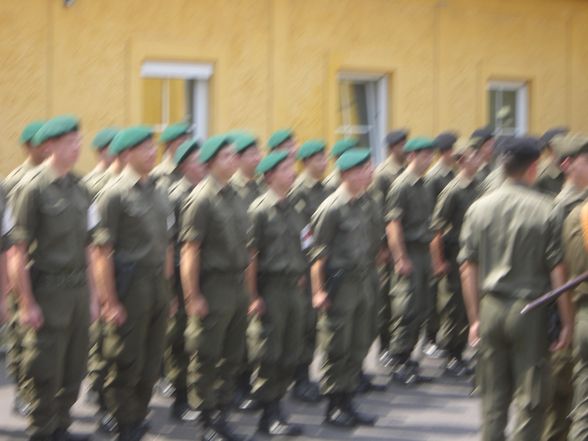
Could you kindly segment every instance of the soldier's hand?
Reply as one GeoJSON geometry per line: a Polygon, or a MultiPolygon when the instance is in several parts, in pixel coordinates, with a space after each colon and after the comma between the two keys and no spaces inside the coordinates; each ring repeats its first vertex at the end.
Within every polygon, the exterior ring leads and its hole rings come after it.
{"type": "Polygon", "coordinates": [[[442,261],[433,265],[433,276],[439,278],[444,276],[448,274],[449,270],[449,265],[447,261],[442,261]]]}
{"type": "Polygon", "coordinates": [[[395,272],[401,276],[406,277],[410,276],[412,274],[413,268],[412,263],[409,258],[405,257],[398,259],[395,264],[395,272]]]}
{"type": "Polygon", "coordinates": [[[558,340],[551,345],[550,348],[551,351],[554,352],[567,348],[571,344],[572,338],[572,327],[568,325],[562,325],[559,335],[558,340]]]}
{"type": "Polygon", "coordinates": [[[19,312],[20,322],[24,327],[28,327],[32,328],[36,330],[40,329],[44,323],[44,319],[43,314],[40,308],[36,302],[32,302],[24,306],[19,312]]]}
{"type": "Polygon", "coordinates": [[[103,311],[103,317],[107,323],[114,323],[117,327],[121,326],[125,323],[127,318],[127,314],[124,306],[117,301],[105,304],[103,311]]]}
{"type": "Polygon", "coordinates": [[[470,326],[469,331],[468,342],[470,346],[474,348],[477,347],[480,341],[479,332],[479,321],[474,321],[470,326]]]}
{"type": "Polygon", "coordinates": [[[199,296],[192,299],[186,306],[186,311],[189,316],[196,316],[200,318],[200,319],[205,318],[208,314],[208,305],[206,300],[203,296],[199,296]]]}
{"type": "Polygon", "coordinates": [[[250,304],[248,309],[248,313],[249,315],[253,315],[262,316],[265,312],[265,304],[262,298],[260,297],[256,297],[250,304]]]}
{"type": "Polygon", "coordinates": [[[326,311],[330,306],[330,303],[327,292],[323,290],[314,293],[312,299],[312,301],[313,307],[318,310],[326,311]]]}

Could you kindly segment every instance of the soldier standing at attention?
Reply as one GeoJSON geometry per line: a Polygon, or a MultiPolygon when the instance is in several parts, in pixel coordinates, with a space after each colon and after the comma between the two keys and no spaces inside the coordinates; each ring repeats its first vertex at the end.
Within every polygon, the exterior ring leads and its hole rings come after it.
{"type": "MultiPolygon", "coordinates": [[[[478,368],[482,408],[482,441],[504,441],[510,405],[514,402],[517,418],[512,437],[517,440],[537,440],[541,438],[548,392],[549,363],[548,358],[547,308],[542,308],[525,315],[520,314],[522,307],[545,292],[562,285],[565,280],[560,230],[553,212],[551,201],[531,188],[536,176],[540,152],[536,140],[529,138],[514,138],[503,147],[505,153],[504,168],[507,179],[501,187],[477,200],[467,211],[460,237],[460,254],[462,289],[470,326],[469,345],[479,346],[478,368]]],[[[551,346],[551,350],[561,350],[569,345],[572,329],[572,313],[568,294],[564,294],[557,301],[563,325],[557,341],[551,346]]]]}
{"type": "MultiPolygon", "coordinates": [[[[17,312],[18,308],[18,294],[12,290],[8,293],[6,305],[8,324],[6,365],[8,373],[15,383],[16,388],[13,406],[13,412],[25,418],[30,412],[31,406],[26,401],[21,391],[21,386],[23,375],[21,364],[22,356],[22,333],[20,329],[17,312]]],[[[45,121],[34,121],[25,126],[20,136],[20,141],[26,153],[26,158],[24,162],[13,170],[3,181],[2,185],[8,206],[12,208],[13,189],[20,183],[24,184],[23,177],[31,170],[38,166],[49,156],[50,152],[46,144],[35,146],[32,142],[33,137],[42,126],[45,121]]],[[[12,250],[9,250],[7,256],[8,270],[12,269],[12,250]]]]}
{"type": "Polygon", "coordinates": [[[304,213],[296,210],[288,195],[295,178],[294,161],[285,150],[271,153],[262,159],[257,169],[264,177],[269,189],[249,206],[251,228],[249,249],[252,255],[249,278],[251,299],[249,311],[253,316],[249,329],[253,345],[249,352],[256,364],[252,394],[261,405],[263,411],[258,427],[260,432],[273,436],[297,436],[303,433],[299,426],[288,423],[280,404],[292,380],[303,349],[305,292],[307,281],[308,262],[305,253],[310,244],[306,239],[304,231],[308,223],[304,213]]]}
{"type": "MultiPolygon", "coordinates": [[[[297,154],[297,159],[303,162],[304,169],[293,184],[289,197],[296,211],[304,213],[306,223],[310,224],[311,218],[320,205],[324,201],[328,194],[322,182],[323,176],[327,166],[326,151],[326,143],[322,140],[311,140],[302,144],[297,154]]],[[[306,285],[304,298],[304,335],[303,348],[295,374],[295,381],[292,392],[294,398],[304,402],[316,403],[321,399],[318,385],[310,380],[309,371],[314,357],[316,346],[316,331],[317,319],[316,312],[312,305],[312,294],[309,280],[306,285]]],[[[310,233],[310,226],[307,231],[310,233]]]]}
{"type": "Polygon", "coordinates": [[[564,183],[564,174],[560,168],[558,162],[558,155],[554,147],[554,140],[564,136],[570,131],[566,128],[560,127],[548,130],[542,135],[540,139],[543,157],[538,168],[537,179],[535,183],[535,188],[545,194],[552,196],[559,194],[564,183]]]}
{"type": "Polygon", "coordinates": [[[477,182],[480,183],[484,181],[493,170],[493,164],[494,146],[495,142],[492,130],[488,127],[475,129],[471,136],[471,140],[477,143],[479,147],[482,162],[478,170],[476,177],[477,182]]]}
{"type": "MultiPolygon", "coordinates": [[[[453,147],[458,138],[454,132],[445,132],[438,135],[434,141],[439,154],[438,160],[430,167],[425,176],[425,184],[431,193],[433,199],[433,203],[436,203],[438,196],[445,187],[455,176],[454,165],[455,167],[455,160],[453,154],[453,147]]],[[[427,355],[431,357],[438,357],[443,355],[436,342],[440,319],[437,304],[438,278],[432,276],[430,286],[429,309],[424,328],[425,333],[426,345],[423,351],[427,355]]]]}
{"type": "MultiPolygon", "coordinates": [[[[188,395],[187,372],[189,361],[189,357],[185,349],[185,339],[184,334],[186,329],[187,321],[180,275],[180,250],[178,226],[177,222],[174,228],[174,275],[173,290],[175,295],[173,300],[177,305],[176,311],[169,321],[167,332],[167,345],[164,355],[165,372],[174,389],[174,400],[171,411],[171,416],[175,419],[182,422],[191,422],[196,420],[198,414],[188,405],[188,395]]],[[[198,159],[199,143],[194,140],[187,140],[175,151],[174,162],[181,178],[171,185],[169,189],[169,198],[173,208],[176,220],[179,218],[182,205],[196,185],[205,177],[205,169],[198,159]]]]}
{"type": "MultiPolygon", "coordinates": [[[[588,139],[583,136],[561,136],[551,141],[555,154],[559,159],[558,164],[565,176],[565,180],[562,189],[556,197],[554,210],[562,228],[565,220],[574,208],[585,201],[588,196],[588,139]]],[[[572,410],[573,390],[573,367],[574,363],[572,349],[566,348],[551,353],[550,362],[551,367],[552,393],[548,401],[545,419],[545,424],[542,441],[550,441],[567,440],[570,423],[568,416],[572,410]]],[[[556,339],[560,320],[555,305],[549,305],[550,322],[550,340],[556,339]]]]}
{"type": "MultiPolygon", "coordinates": [[[[575,319],[573,345],[573,350],[575,361],[573,380],[574,390],[574,406],[571,413],[572,420],[569,437],[569,441],[582,441],[588,439],[588,282],[583,282],[573,292],[575,311],[575,319]]],[[[565,256],[565,262],[570,278],[577,277],[588,270],[588,204],[584,203],[575,208],[565,221],[563,229],[563,236],[565,256]]]]}
{"type": "Polygon", "coordinates": [[[321,390],[329,399],[325,420],[327,424],[348,428],[358,425],[374,425],[377,418],[358,412],[352,400],[358,386],[361,368],[371,337],[366,321],[369,316],[369,305],[372,300],[371,266],[373,266],[372,221],[370,213],[365,211],[363,197],[371,181],[372,169],[369,149],[351,149],[338,158],[336,165],[341,174],[342,182],[338,189],[321,204],[312,219],[314,242],[311,251],[312,264],[311,275],[314,307],[320,311],[319,327],[325,356],[322,366],[321,390]]]}
{"type": "Polygon", "coordinates": [[[388,244],[394,263],[394,273],[391,286],[393,321],[393,331],[390,349],[391,357],[391,364],[394,368],[393,379],[403,384],[411,384],[422,379],[418,375],[418,363],[409,359],[417,342],[420,330],[425,319],[427,310],[431,272],[429,245],[433,235],[430,226],[434,203],[432,196],[425,185],[424,176],[432,160],[435,145],[433,139],[418,137],[407,142],[403,150],[408,156],[408,165],[404,171],[394,182],[386,198],[386,228],[388,244]]]}
{"type": "MultiPolygon", "coordinates": [[[[333,160],[335,161],[345,152],[349,150],[358,146],[358,140],[354,138],[343,138],[335,143],[331,149],[330,153],[333,160]]],[[[328,194],[330,194],[336,190],[339,186],[341,182],[340,176],[340,172],[335,166],[332,172],[323,180],[323,184],[328,194]]]]}
{"type": "Polygon", "coordinates": [[[462,354],[467,345],[468,329],[468,323],[462,293],[459,269],[457,258],[459,250],[459,236],[466,211],[479,195],[478,185],[475,181],[475,175],[480,161],[478,151],[475,144],[469,144],[454,152],[459,168],[459,173],[441,192],[437,199],[432,219],[432,228],[435,234],[430,247],[433,272],[433,276],[439,279],[438,301],[440,318],[440,329],[437,335],[439,347],[450,356],[445,371],[450,375],[459,377],[472,374],[471,370],[463,361],[462,354]]]}
{"type": "Polygon", "coordinates": [[[97,189],[101,189],[105,183],[105,173],[113,161],[113,157],[109,155],[108,148],[113,139],[119,131],[117,128],[106,128],[99,131],[95,136],[91,144],[98,158],[98,162],[94,168],[86,175],[84,177],[82,181],[90,191],[94,198],[97,193],[97,189]]]}
{"type": "Polygon", "coordinates": [[[128,162],[122,173],[110,182],[98,196],[96,202],[101,220],[94,234],[97,279],[101,297],[102,314],[105,321],[103,355],[110,367],[104,387],[104,394],[109,411],[114,415],[118,424],[118,441],[139,441],[148,429],[146,418],[154,384],[159,376],[164,347],[170,297],[166,288],[173,272],[173,249],[171,245],[174,223],[174,217],[167,195],[157,188],[149,175],[154,165],[156,152],[151,127],[135,126],[122,130],[114,139],[110,147],[115,156],[124,153],[128,162]]]}
{"type": "Polygon", "coordinates": [[[44,145],[51,153],[49,159],[35,170],[30,182],[21,187],[14,201],[15,224],[11,237],[14,247],[15,286],[19,296],[19,318],[24,331],[23,350],[24,389],[32,406],[28,429],[31,441],[83,441],[91,437],[72,435],[68,430],[71,423],[70,409],[77,399],[81,382],[85,374],[88,350],[88,333],[91,311],[94,319],[97,315],[98,304],[94,294],[92,273],[88,268],[90,232],[98,221],[95,211],[90,209],[90,198],[85,188],[71,171],[79,156],[81,141],[79,133],[79,120],[71,116],[59,116],[49,120],[34,135],[33,144],[44,145]]]}
{"type": "Polygon", "coordinates": [[[174,161],[174,156],[176,151],[181,144],[189,139],[191,135],[191,128],[188,122],[179,122],[170,125],[165,128],[161,134],[160,138],[160,142],[164,144],[165,148],[163,157],[160,163],[154,167],[150,174],[154,179],[156,183],[159,183],[160,187],[167,190],[172,183],[178,180],[181,176],[176,171],[176,167],[174,161]],[[163,179],[162,183],[157,182],[163,179]]]}
{"type": "Polygon", "coordinates": [[[188,379],[190,404],[201,411],[201,417],[205,430],[202,440],[213,440],[219,437],[231,441],[244,439],[233,431],[227,420],[229,409],[234,396],[234,382],[240,366],[243,362],[246,340],[248,299],[245,283],[245,271],[249,264],[248,241],[248,222],[247,210],[242,200],[229,181],[237,166],[231,138],[225,135],[217,135],[209,138],[199,151],[199,161],[207,166],[208,175],[192,192],[182,209],[180,235],[179,239],[182,244],[180,268],[188,323],[186,331],[186,348],[190,356],[188,379]]]}
{"type": "MultiPolygon", "coordinates": [[[[372,184],[370,190],[373,198],[380,208],[382,217],[384,217],[386,196],[393,182],[404,169],[404,156],[403,149],[409,133],[405,128],[389,132],[385,139],[387,154],[386,160],[376,167],[372,184]]],[[[390,360],[390,352],[389,354],[392,315],[391,308],[392,300],[390,296],[391,264],[388,253],[383,253],[382,262],[378,267],[379,279],[379,300],[376,306],[378,310],[377,324],[380,343],[380,360],[386,366],[390,360]]]]}

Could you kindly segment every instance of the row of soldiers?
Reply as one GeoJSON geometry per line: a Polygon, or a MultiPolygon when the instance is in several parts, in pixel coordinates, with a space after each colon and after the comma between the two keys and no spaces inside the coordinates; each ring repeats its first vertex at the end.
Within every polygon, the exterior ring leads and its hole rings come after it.
{"type": "MultiPolygon", "coordinates": [[[[100,131],[93,143],[101,159],[95,170],[81,180],[71,172],[80,151],[79,120],[65,115],[25,129],[22,139],[30,154],[26,163],[7,178],[4,229],[9,271],[18,300],[20,325],[15,325],[15,366],[19,395],[29,407],[31,440],[67,440],[88,439],[68,433],[70,407],[76,399],[86,366],[89,321],[93,321],[90,371],[103,413],[101,424],[117,432],[119,441],[140,440],[149,429],[146,417],[153,387],[160,375],[162,355],[165,351],[164,372],[174,385],[173,416],[184,421],[194,420],[198,409],[204,428],[203,439],[241,439],[227,423],[238,380],[252,388],[240,407],[262,409],[258,430],[269,435],[300,435],[302,428],[288,422],[280,403],[293,381],[295,396],[313,403],[327,396],[326,423],[344,427],[375,423],[375,417],[360,412],[352,400],[358,389],[373,387],[362,374],[361,364],[374,340],[379,337],[383,361],[392,368],[393,379],[407,385],[421,380],[418,362],[411,357],[422,329],[448,356],[447,373],[462,375],[471,373],[462,356],[470,334],[470,343],[477,343],[478,319],[483,309],[472,298],[473,285],[462,288],[462,276],[483,265],[472,279],[490,278],[490,285],[479,283],[483,292],[512,292],[514,278],[486,271],[496,258],[502,264],[527,261],[526,246],[542,255],[546,230],[532,227],[524,242],[508,242],[513,210],[506,213],[503,225],[488,211],[485,225],[464,222],[466,212],[485,191],[497,197],[514,182],[522,183],[524,172],[539,159],[539,141],[509,137],[495,141],[490,129],[478,129],[467,142],[457,144],[455,133],[444,133],[435,138],[410,138],[405,130],[391,132],[386,139],[388,158],[373,174],[369,149],[360,149],[354,139],[343,139],[332,147],[337,169],[323,180],[327,162],[325,142],[310,140],[298,148],[292,130],[279,130],[268,139],[269,154],[262,158],[256,137],[239,131],[210,137],[202,144],[192,140],[188,123],[171,124],[160,136],[166,148],[162,163],[154,168],[156,153],[153,130],[144,126],[100,131]],[[309,379],[308,370],[314,354],[317,329],[325,355],[319,393],[309,379]],[[488,233],[489,224],[494,229],[489,242],[481,248],[478,238],[488,233]],[[294,160],[298,159],[305,170],[296,178],[294,160]],[[478,259],[477,253],[488,253],[492,258],[478,259]]],[[[482,337],[479,381],[485,409],[483,439],[503,439],[508,403],[514,392],[532,408],[516,431],[538,440],[547,393],[536,384],[544,378],[518,366],[517,359],[540,364],[545,356],[539,343],[532,355],[518,348],[491,352],[482,337]],[[506,362],[514,373],[496,375],[506,362]]],[[[573,205],[582,201],[588,184],[580,164],[587,147],[583,139],[564,137],[558,129],[547,133],[542,140],[548,165],[535,185],[552,192],[566,175],[551,224],[550,265],[539,266],[544,276],[561,261],[561,224],[573,205]]],[[[571,357],[564,338],[554,337],[553,374],[559,382],[543,439],[564,439],[566,417],[571,405],[571,357]]],[[[549,283],[521,277],[532,289],[522,290],[525,299],[539,294],[549,283]]],[[[564,295],[559,318],[563,335],[572,329],[564,295]]],[[[534,211],[523,219],[537,223],[544,220],[534,211]]],[[[510,203],[519,208],[515,196],[500,201],[503,209],[510,203]]],[[[523,200],[539,197],[534,189],[523,200]]],[[[538,269],[530,264],[516,272],[538,269]]],[[[491,317],[504,317],[498,310],[491,317]]]]}

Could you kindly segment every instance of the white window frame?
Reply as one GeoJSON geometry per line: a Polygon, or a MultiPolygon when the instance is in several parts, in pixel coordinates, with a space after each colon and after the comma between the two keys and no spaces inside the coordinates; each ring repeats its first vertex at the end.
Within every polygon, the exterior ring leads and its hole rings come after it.
{"type": "Polygon", "coordinates": [[[204,139],[208,136],[209,114],[209,91],[210,79],[213,74],[213,65],[208,63],[171,62],[155,61],[144,61],[141,67],[141,78],[155,78],[164,80],[162,90],[162,120],[161,124],[156,125],[155,129],[159,132],[163,131],[171,121],[169,119],[169,80],[176,79],[180,79],[192,81],[193,87],[192,93],[194,97],[192,109],[194,123],[192,127],[193,135],[196,139],[204,139]]]}
{"type": "MultiPolygon", "coordinates": [[[[515,133],[499,133],[503,131],[497,128],[497,135],[504,134],[525,135],[528,131],[528,113],[529,109],[528,90],[528,83],[524,81],[499,81],[493,80],[488,82],[487,92],[489,96],[492,91],[501,91],[516,92],[516,109],[515,118],[516,122],[515,133]]],[[[496,115],[489,115],[489,118],[493,118],[492,124],[496,127],[496,115]]]]}
{"type": "Polygon", "coordinates": [[[345,108],[340,101],[339,90],[339,81],[351,81],[364,83],[372,83],[374,87],[368,87],[366,90],[368,120],[374,120],[374,125],[353,125],[349,123],[345,123],[345,117],[343,117],[343,124],[336,128],[337,135],[346,136],[350,136],[368,134],[370,141],[370,146],[372,153],[372,160],[375,164],[382,162],[385,158],[385,153],[383,143],[387,128],[388,114],[388,75],[384,74],[374,74],[354,72],[340,72],[337,76],[338,104],[345,108]]]}

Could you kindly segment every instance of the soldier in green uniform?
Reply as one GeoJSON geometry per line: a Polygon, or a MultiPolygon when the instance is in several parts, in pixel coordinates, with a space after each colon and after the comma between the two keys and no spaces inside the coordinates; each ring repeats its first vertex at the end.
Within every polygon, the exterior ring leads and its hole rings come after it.
{"type": "Polygon", "coordinates": [[[84,177],[82,181],[90,190],[94,198],[97,193],[96,188],[102,188],[104,185],[105,173],[113,161],[113,157],[109,155],[108,148],[113,139],[119,131],[117,128],[110,127],[100,130],[95,136],[91,145],[95,151],[98,158],[98,161],[95,167],[86,175],[84,177]]]}
{"type": "Polygon", "coordinates": [[[287,195],[295,179],[294,162],[287,151],[272,152],[260,161],[257,171],[264,176],[268,190],[251,204],[248,211],[251,227],[249,248],[252,256],[248,279],[251,298],[249,311],[253,316],[249,329],[252,346],[249,353],[256,366],[252,394],[261,405],[263,412],[258,426],[259,432],[274,436],[297,436],[303,433],[299,426],[288,423],[280,404],[291,383],[303,349],[305,302],[308,263],[305,252],[311,246],[305,235],[308,220],[303,212],[297,211],[287,195]]]}
{"type": "Polygon", "coordinates": [[[540,139],[543,150],[542,155],[542,159],[539,165],[537,177],[535,184],[535,188],[545,194],[552,196],[559,194],[564,183],[564,175],[558,164],[558,155],[554,148],[553,142],[556,138],[565,136],[570,131],[566,128],[560,127],[548,130],[542,135],[540,139]]]}
{"type": "MultiPolygon", "coordinates": [[[[21,386],[23,375],[21,367],[22,351],[22,334],[19,327],[17,298],[18,294],[11,290],[8,294],[6,305],[8,323],[7,338],[7,349],[6,364],[8,373],[15,383],[16,387],[13,411],[24,417],[30,413],[30,404],[26,402],[21,392],[21,386]]],[[[20,136],[20,141],[26,153],[26,158],[24,162],[13,170],[4,180],[2,185],[8,206],[12,206],[13,189],[22,182],[25,175],[44,161],[50,153],[46,144],[34,146],[31,139],[43,125],[45,121],[34,121],[25,126],[20,136]]],[[[7,254],[8,268],[11,269],[11,252],[7,254]]]]}
{"type": "MultiPolygon", "coordinates": [[[[174,400],[171,411],[172,417],[179,421],[186,422],[196,421],[197,413],[189,406],[188,401],[187,371],[189,362],[189,357],[185,349],[185,340],[184,335],[186,328],[187,320],[180,277],[180,245],[178,239],[179,231],[177,222],[174,231],[174,279],[173,288],[175,296],[173,302],[177,304],[176,311],[169,321],[167,333],[167,343],[164,355],[164,365],[167,378],[171,383],[174,389],[174,400]]],[[[204,178],[205,173],[204,168],[198,160],[199,142],[192,140],[184,142],[175,152],[174,159],[177,171],[183,176],[169,187],[169,198],[175,213],[175,218],[179,219],[182,205],[196,185],[204,178]]]]}
{"type": "Polygon", "coordinates": [[[405,170],[394,182],[387,195],[385,219],[387,223],[386,232],[391,255],[394,262],[394,274],[391,285],[392,309],[392,337],[390,351],[392,357],[391,364],[394,368],[393,379],[404,384],[410,384],[421,379],[418,374],[418,363],[409,358],[417,342],[420,330],[426,317],[429,292],[429,282],[431,274],[429,244],[433,236],[430,226],[434,205],[433,197],[425,185],[424,176],[433,158],[435,144],[432,139],[420,137],[409,140],[403,149],[408,156],[408,164],[405,170]]]}
{"type": "Polygon", "coordinates": [[[167,191],[170,185],[181,177],[177,171],[174,161],[174,155],[179,146],[190,138],[191,134],[191,127],[189,123],[185,122],[179,122],[170,125],[165,128],[161,134],[160,141],[165,147],[164,154],[160,163],[153,168],[151,175],[159,184],[161,188],[167,191]],[[160,179],[163,182],[159,183],[160,179]]]}
{"type": "Polygon", "coordinates": [[[96,275],[100,290],[103,319],[107,322],[104,327],[103,355],[110,367],[104,386],[104,394],[108,408],[118,423],[118,441],[139,441],[148,429],[146,418],[153,387],[160,373],[170,299],[167,287],[173,272],[173,249],[171,245],[174,223],[174,216],[167,195],[157,188],[149,175],[154,165],[156,152],[152,129],[146,126],[134,126],[123,130],[114,139],[110,147],[114,154],[126,153],[128,163],[122,173],[114,179],[99,193],[96,202],[101,219],[94,236],[96,275]]]}
{"type": "MultiPolygon", "coordinates": [[[[404,156],[403,149],[409,133],[407,129],[400,129],[391,132],[386,136],[385,141],[387,152],[387,157],[384,162],[377,166],[374,173],[374,178],[370,190],[373,198],[381,208],[382,215],[384,217],[386,196],[392,184],[404,168],[404,156]]],[[[385,365],[389,364],[390,358],[389,348],[390,346],[390,333],[392,317],[390,290],[390,285],[392,268],[389,256],[386,252],[382,257],[384,261],[378,266],[379,280],[379,300],[377,305],[378,311],[377,321],[380,344],[380,361],[385,365]]]]}
{"type": "Polygon", "coordinates": [[[488,127],[475,129],[470,138],[479,145],[480,153],[482,162],[478,170],[476,178],[478,182],[483,182],[493,170],[493,160],[495,140],[492,130],[488,127]]]}
{"type": "MultiPolygon", "coordinates": [[[[354,138],[343,138],[335,143],[331,149],[330,153],[333,160],[335,161],[345,152],[350,149],[358,147],[358,140],[354,138]]],[[[329,194],[335,191],[339,186],[341,182],[340,176],[340,172],[335,166],[332,171],[323,181],[323,185],[329,194]]]]}
{"type": "Polygon", "coordinates": [[[312,267],[311,274],[314,307],[322,313],[319,322],[320,339],[324,352],[322,367],[321,391],[329,400],[326,412],[325,423],[348,428],[358,425],[374,425],[376,418],[359,412],[353,402],[353,396],[358,386],[362,363],[370,343],[371,333],[366,321],[369,317],[369,307],[373,298],[372,289],[371,269],[373,265],[372,214],[366,211],[362,197],[368,189],[372,176],[369,149],[352,149],[340,156],[336,164],[341,175],[342,185],[323,202],[313,216],[312,225],[314,243],[311,250],[312,267]]]}
{"type": "Polygon", "coordinates": [[[86,441],[90,436],[72,435],[68,430],[71,423],[70,410],[77,398],[81,382],[85,374],[88,350],[88,330],[90,323],[90,309],[96,317],[98,308],[94,294],[92,274],[88,269],[90,231],[97,222],[96,214],[90,208],[90,199],[86,190],[71,171],[79,156],[81,141],[79,134],[79,120],[71,116],[60,116],[51,119],[36,132],[32,142],[36,145],[45,144],[51,154],[48,160],[34,171],[31,181],[21,188],[14,201],[15,224],[11,237],[14,247],[15,286],[19,296],[19,319],[24,332],[22,364],[25,378],[23,388],[32,407],[28,429],[31,441],[86,441]]]}
{"type": "Polygon", "coordinates": [[[459,267],[457,263],[457,257],[459,250],[459,236],[466,211],[479,195],[475,175],[480,161],[476,145],[465,145],[454,153],[460,170],[456,177],[443,189],[438,197],[433,214],[431,227],[435,234],[430,247],[433,272],[433,276],[439,278],[438,309],[440,316],[440,328],[437,336],[439,347],[450,357],[445,371],[452,376],[460,376],[472,374],[470,368],[463,362],[462,355],[467,343],[468,329],[468,323],[462,295],[459,267]]]}
{"type": "MultiPolygon", "coordinates": [[[[555,199],[554,211],[560,222],[562,227],[565,220],[573,209],[588,198],[588,139],[580,136],[566,136],[552,141],[558,160],[559,166],[565,175],[565,181],[561,190],[555,199]]],[[[573,390],[572,382],[573,366],[573,355],[570,347],[551,353],[551,361],[552,394],[548,401],[542,441],[552,441],[567,440],[570,423],[568,416],[572,408],[573,390]]],[[[550,305],[550,318],[552,322],[550,326],[550,336],[553,340],[557,336],[555,331],[559,328],[559,318],[555,305],[550,305]]]]}
{"type": "Polygon", "coordinates": [[[272,133],[267,142],[267,145],[270,152],[277,151],[287,151],[290,156],[294,159],[296,152],[297,148],[297,144],[294,132],[292,129],[279,129],[272,133]]]}
{"type": "MultiPolygon", "coordinates": [[[[436,137],[434,141],[439,154],[439,158],[429,169],[425,175],[425,183],[433,198],[433,203],[436,203],[438,196],[445,187],[455,176],[455,160],[453,154],[453,147],[457,140],[456,134],[452,132],[443,132],[436,137]]],[[[429,309],[424,327],[425,339],[425,346],[422,352],[431,357],[439,357],[445,355],[438,347],[436,339],[439,328],[439,323],[440,319],[437,304],[438,278],[433,276],[431,280],[430,287],[429,309]]]]}
{"type": "MultiPolygon", "coordinates": [[[[556,217],[553,213],[551,201],[531,188],[537,173],[537,164],[540,154],[537,141],[531,138],[513,138],[503,147],[505,152],[504,168],[507,180],[501,187],[477,200],[467,211],[460,236],[461,249],[458,259],[462,266],[462,287],[469,323],[469,344],[479,347],[478,369],[482,408],[482,441],[504,441],[510,405],[514,403],[517,416],[512,437],[517,440],[539,440],[542,432],[549,385],[547,309],[542,308],[525,315],[520,314],[523,305],[545,292],[562,285],[565,280],[560,230],[556,217]]],[[[551,350],[564,349],[570,342],[572,326],[572,313],[568,295],[564,294],[558,300],[562,326],[557,342],[552,345],[551,350]]]]}
{"type": "MultiPolygon", "coordinates": [[[[568,440],[573,441],[582,441],[588,439],[588,282],[583,282],[573,292],[573,296],[575,308],[575,320],[573,344],[573,350],[575,362],[573,378],[574,394],[574,404],[571,414],[572,420],[568,440]]],[[[571,214],[566,219],[563,228],[563,235],[565,258],[565,262],[569,277],[577,277],[588,270],[588,204],[583,203],[572,210],[571,214]]]]}
{"type": "MultiPolygon", "coordinates": [[[[326,143],[322,140],[309,140],[302,144],[297,154],[297,159],[302,162],[304,168],[301,174],[296,178],[289,195],[290,200],[298,212],[303,212],[308,225],[312,216],[328,194],[322,181],[327,166],[326,151],[326,143]]],[[[309,370],[314,357],[316,346],[316,331],[317,319],[316,312],[312,306],[312,295],[309,282],[305,288],[304,323],[304,345],[295,374],[295,381],[292,392],[294,397],[301,401],[313,403],[321,400],[318,385],[310,380],[309,370]]]]}
{"type": "Polygon", "coordinates": [[[236,169],[236,157],[231,143],[232,139],[225,135],[217,135],[209,138],[200,149],[199,158],[208,170],[208,175],[192,192],[182,209],[180,235],[179,239],[182,243],[181,273],[188,324],[186,331],[186,348],[190,356],[188,379],[190,404],[201,411],[201,418],[205,429],[203,439],[212,440],[221,437],[230,441],[243,439],[232,430],[227,420],[230,405],[233,399],[235,378],[244,359],[246,336],[248,300],[245,283],[245,271],[249,264],[249,255],[247,247],[248,223],[247,208],[229,181],[236,169]]]}
{"type": "MultiPolygon", "coordinates": [[[[247,208],[258,197],[263,193],[263,183],[260,182],[256,173],[256,168],[260,162],[261,156],[259,151],[257,138],[251,134],[246,132],[238,132],[232,136],[234,150],[237,154],[238,168],[231,178],[230,182],[241,198],[247,208]]],[[[237,375],[235,400],[235,406],[244,411],[255,410],[259,408],[258,403],[250,396],[251,386],[251,379],[253,367],[249,362],[246,346],[245,351],[244,360],[239,369],[240,371],[237,375]]]]}

